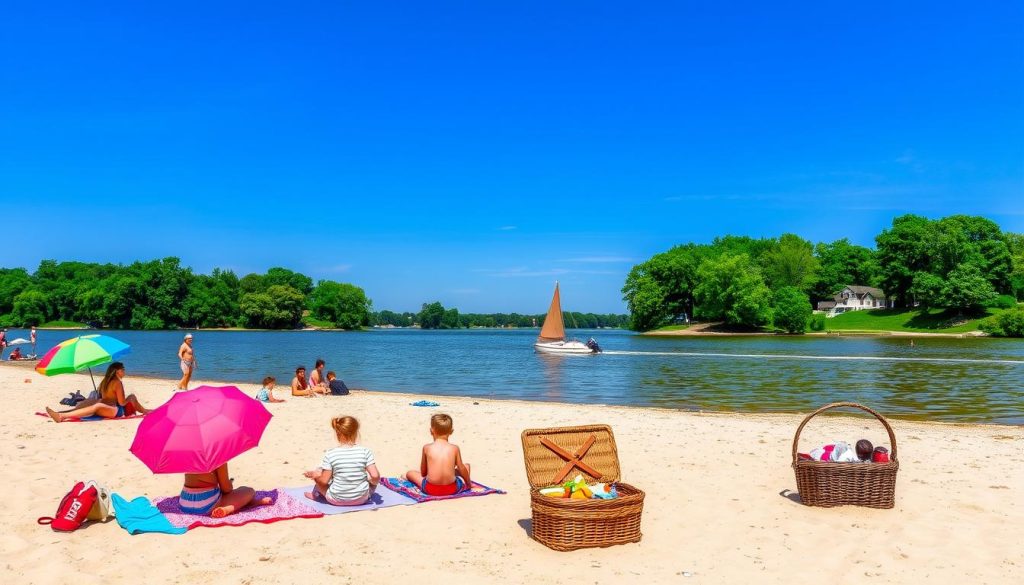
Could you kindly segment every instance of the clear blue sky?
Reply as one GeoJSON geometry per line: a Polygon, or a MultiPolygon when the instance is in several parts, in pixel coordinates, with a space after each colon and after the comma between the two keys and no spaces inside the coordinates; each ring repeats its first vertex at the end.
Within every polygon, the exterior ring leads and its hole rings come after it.
{"type": "Polygon", "coordinates": [[[379,309],[412,310],[433,299],[466,311],[544,312],[555,279],[561,280],[566,310],[623,312],[619,289],[632,264],[676,244],[728,233],[767,237],[790,231],[816,241],[846,237],[867,246],[894,215],[910,212],[936,217],[956,213],[985,215],[1011,231],[1024,231],[1024,7],[1020,2],[465,2],[190,3],[46,2],[7,4],[0,27],[0,266],[36,267],[42,258],[121,262],[175,255],[201,273],[220,265],[243,274],[277,265],[362,286],[379,309]]]}

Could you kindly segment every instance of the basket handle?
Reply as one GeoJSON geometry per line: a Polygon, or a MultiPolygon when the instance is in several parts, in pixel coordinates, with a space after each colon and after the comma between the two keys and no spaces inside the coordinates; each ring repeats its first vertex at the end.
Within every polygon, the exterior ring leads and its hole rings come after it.
{"type": "Polygon", "coordinates": [[[892,450],[891,453],[891,461],[897,461],[897,447],[895,435],[891,427],[885,418],[877,412],[870,408],[860,404],[851,402],[837,402],[823,406],[805,417],[799,426],[794,437],[792,449],[792,454],[793,464],[795,465],[798,459],[798,445],[800,434],[807,423],[815,416],[829,409],[844,407],[851,407],[858,408],[867,412],[872,415],[880,421],[888,433],[892,450]]]}

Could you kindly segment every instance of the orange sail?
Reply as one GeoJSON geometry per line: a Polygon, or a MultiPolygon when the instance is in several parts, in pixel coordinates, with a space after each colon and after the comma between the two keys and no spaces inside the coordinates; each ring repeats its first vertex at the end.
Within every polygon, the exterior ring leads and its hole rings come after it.
{"type": "Polygon", "coordinates": [[[565,333],[562,313],[560,305],[560,298],[558,284],[556,281],[556,285],[553,298],[539,336],[538,341],[544,342],[563,341],[565,338],[565,333]]]}

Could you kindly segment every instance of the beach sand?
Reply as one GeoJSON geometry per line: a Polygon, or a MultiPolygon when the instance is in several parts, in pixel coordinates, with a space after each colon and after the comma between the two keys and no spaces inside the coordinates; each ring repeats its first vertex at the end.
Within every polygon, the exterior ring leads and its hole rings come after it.
{"type": "MultiPolygon", "coordinates": [[[[900,466],[894,510],[809,508],[794,501],[790,448],[800,415],[706,414],[653,409],[485,400],[424,395],[360,392],[348,397],[297,399],[267,406],[275,415],[260,444],[230,464],[236,483],[263,489],[304,484],[303,471],[317,466],[324,450],[334,445],[328,418],[341,413],[357,416],[363,425],[361,442],[373,450],[383,475],[399,475],[419,462],[419,447],[428,440],[428,415],[440,411],[454,416],[456,441],[478,480],[509,493],[312,519],[191,531],[184,535],[129,535],[112,520],[63,535],[35,523],[36,517],[53,515],[60,499],[78,479],[96,478],[125,497],[175,495],[181,486],[181,476],[155,476],[128,451],[138,420],[59,425],[33,414],[72,390],[91,388],[87,376],[43,377],[24,367],[0,366],[0,383],[10,406],[0,425],[0,459],[5,479],[4,502],[0,509],[0,582],[7,584],[261,583],[348,582],[471,583],[1012,583],[1024,576],[1023,427],[937,424],[890,420],[897,437],[900,466]],[[564,553],[550,550],[529,538],[530,508],[520,440],[522,429],[607,422],[615,432],[624,480],[646,491],[641,543],[564,553]],[[416,408],[408,403],[425,398],[442,403],[439,408],[416,408]]],[[[888,443],[883,427],[873,419],[817,416],[803,432],[802,450],[837,439],[888,443]]],[[[125,386],[147,405],[156,406],[171,396],[174,381],[129,377],[125,386]]],[[[254,394],[257,386],[245,383],[243,390],[254,394]]]]}

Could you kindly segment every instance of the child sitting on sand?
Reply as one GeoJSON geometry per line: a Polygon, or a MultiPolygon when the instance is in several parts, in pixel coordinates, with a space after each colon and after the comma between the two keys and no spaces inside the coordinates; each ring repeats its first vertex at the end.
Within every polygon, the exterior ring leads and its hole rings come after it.
{"type": "Polygon", "coordinates": [[[471,488],[470,466],[462,461],[460,447],[448,442],[453,430],[453,420],[448,414],[436,414],[431,417],[430,432],[434,441],[423,446],[420,471],[411,470],[407,472],[406,479],[419,487],[423,493],[436,496],[451,495],[471,488]]]}
{"type": "Polygon", "coordinates": [[[278,403],[286,401],[285,400],[274,397],[273,393],[276,383],[276,379],[271,376],[266,376],[263,381],[263,387],[257,392],[256,399],[262,402],[278,403]]]}
{"type": "Polygon", "coordinates": [[[339,506],[355,506],[365,504],[381,480],[373,454],[368,448],[355,444],[358,438],[359,422],[352,416],[342,416],[332,419],[331,423],[336,435],[339,446],[328,450],[325,454],[319,468],[305,473],[305,477],[315,482],[314,490],[305,494],[307,498],[315,500],[322,499],[329,504],[339,506]]]}
{"type": "Polygon", "coordinates": [[[327,374],[328,387],[331,395],[349,395],[349,389],[342,380],[338,379],[335,372],[329,371],[327,374]]]}
{"type": "Polygon", "coordinates": [[[196,474],[185,474],[184,485],[179,497],[179,506],[183,513],[198,515],[209,515],[214,518],[222,518],[251,505],[268,505],[272,503],[271,498],[265,497],[254,501],[256,491],[250,487],[242,487],[234,488],[226,463],[211,472],[196,474]]]}

